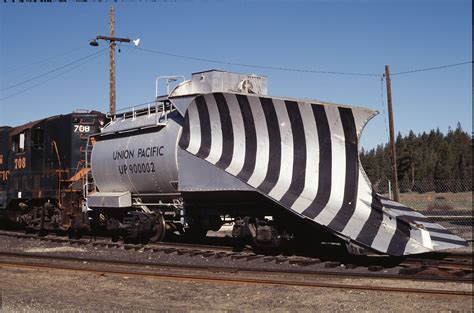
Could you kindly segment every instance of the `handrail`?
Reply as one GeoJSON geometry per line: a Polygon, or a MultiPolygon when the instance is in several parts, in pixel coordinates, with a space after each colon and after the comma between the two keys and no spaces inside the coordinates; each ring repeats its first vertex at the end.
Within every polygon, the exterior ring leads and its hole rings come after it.
{"type": "Polygon", "coordinates": [[[173,76],[160,76],[156,78],[155,87],[155,98],[158,98],[159,86],[159,80],[167,79],[167,95],[169,95],[170,94],[169,89],[169,83],[173,78],[175,82],[176,80],[181,78],[184,82],[185,80],[185,76],[181,75],[177,75],[173,76]]]}
{"type": "Polygon", "coordinates": [[[54,147],[56,154],[58,162],[59,171],[58,172],[58,204],[60,208],[61,206],[61,175],[62,169],[61,162],[58,149],[57,144],[55,140],[52,140],[51,145],[54,147]]]}
{"type": "Polygon", "coordinates": [[[155,100],[152,101],[143,103],[142,104],[134,105],[122,108],[117,110],[115,114],[113,116],[108,113],[106,115],[107,118],[111,118],[117,116],[119,112],[124,112],[125,110],[125,113],[130,111],[130,110],[142,107],[142,106],[145,107],[146,105],[153,104],[157,101],[155,100]]]}
{"type": "MultiPolygon", "coordinates": [[[[131,109],[118,115],[118,113],[112,116],[108,115],[106,116],[112,120],[108,123],[111,124],[118,121],[124,121],[130,118],[133,120],[140,116],[146,115],[150,116],[155,113],[155,123],[159,124],[162,119],[166,124],[168,121],[168,113],[173,112],[176,108],[171,101],[163,100],[165,101],[155,101],[133,107],[128,107],[131,109]]],[[[119,111],[125,111],[124,110],[119,111]]]]}
{"type": "MultiPolygon", "coordinates": [[[[88,152],[90,136],[88,136],[87,139],[85,153],[85,168],[89,168],[88,156],[88,152]]],[[[88,193],[88,176],[87,178],[88,172],[86,175],[86,179],[84,184],[83,185],[83,198],[86,199],[87,199],[88,193]]]]}
{"type": "Polygon", "coordinates": [[[92,175],[92,173],[90,169],[89,158],[89,147],[93,146],[93,143],[91,146],[91,138],[93,138],[95,134],[91,134],[93,135],[88,136],[86,145],[85,154],[85,168],[90,170],[86,172],[85,182],[83,185],[83,196],[86,200],[89,193],[89,175],[92,175]]]}

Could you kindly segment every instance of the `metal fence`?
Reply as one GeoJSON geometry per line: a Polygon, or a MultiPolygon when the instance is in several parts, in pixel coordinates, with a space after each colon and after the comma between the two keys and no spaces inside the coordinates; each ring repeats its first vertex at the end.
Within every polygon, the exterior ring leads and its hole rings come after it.
{"type": "MultiPolygon", "coordinates": [[[[473,237],[473,208],[472,203],[473,189],[471,180],[459,180],[453,181],[451,180],[441,181],[432,180],[428,181],[402,182],[399,184],[400,196],[400,202],[423,214],[429,218],[434,222],[438,223],[449,229],[454,233],[468,240],[472,241],[473,237]]],[[[390,185],[389,181],[374,185],[377,192],[387,196],[391,195],[390,185]]]]}

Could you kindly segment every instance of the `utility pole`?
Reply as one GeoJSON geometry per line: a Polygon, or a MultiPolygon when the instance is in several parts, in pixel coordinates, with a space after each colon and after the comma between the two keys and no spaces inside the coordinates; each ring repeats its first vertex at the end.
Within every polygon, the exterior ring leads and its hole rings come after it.
{"type": "Polygon", "coordinates": [[[393,196],[393,201],[399,201],[399,192],[397,170],[397,163],[394,132],[393,112],[392,107],[391,84],[389,68],[389,65],[385,65],[385,74],[387,89],[387,93],[389,121],[390,142],[391,158],[392,174],[393,196]]]}
{"type": "Polygon", "coordinates": [[[112,7],[110,7],[109,12],[109,16],[110,36],[102,36],[100,35],[90,42],[90,45],[95,47],[99,45],[97,40],[104,40],[109,42],[110,71],[109,96],[109,113],[114,116],[116,112],[116,99],[115,76],[115,48],[116,42],[123,42],[128,43],[133,42],[137,47],[140,40],[138,39],[133,41],[128,38],[123,38],[115,37],[115,31],[114,27],[115,21],[115,9],[112,7]]]}
{"type": "MultiPolygon", "coordinates": [[[[115,40],[111,40],[110,43],[109,55],[110,59],[110,75],[109,98],[109,111],[111,115],[115,115],[116,111],[116,100],[115,77],[115,40]]],[[[114,38],[115,32],[114,33],[115,15],[115,11],[114,7],[110,7],[109,12],[110,38],[114,38]]]]}

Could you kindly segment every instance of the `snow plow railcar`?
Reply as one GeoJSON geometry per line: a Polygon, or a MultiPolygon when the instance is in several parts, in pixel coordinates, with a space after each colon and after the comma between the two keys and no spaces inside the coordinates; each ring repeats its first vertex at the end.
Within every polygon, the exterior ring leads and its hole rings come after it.
{"type": "MultiPolygon", "coordinates": [[[[116,238],[131,240],[160,241],[169,233],[176,232],[195,239],[203,238],[209,230],[219,230],[224,223],[233,222],[232,236],[252,243],[255,247],[274,248],[293,238],[311,247],[325,240],[336,240],[347,245],[350,251],[359,253],[367,251],[398,256],[466,246],[466,241],[412,209],[375,193],[359,161],[358,145],[363,127],[377,112],[369,109],[310,100],[267,96],[267,77],[212,70],[193,74],[190,80],[183,81],[148,105],[128,109],[110,117],[103,129],[95,124],[94,132],[83,145],[72,144],[72,149],[78,148],[83,154],[83,175],[66,175],[72,184],[63,190],[59,190],[66,182],[53,186],[59,191],[53,196],[44,197],[44,202],[33,201],[35,197],[16,188],[10,179],[4,179],[0,196],[0,213],[16,212],[15,218],[22,222],[36,220],[33,226],[44,228],[44,220],[51,221],[55,212],[65,212],[59,224],[64,228],[105,232],[116,238]],[[65,189],[77,186],[78,177],[82,177],[82,197],[67,201],[65,189]],[[66,203],[73,203],[76,213],[70,214],[66,203]],[[25,210],[29,212],[29,216],[19,214],[25,210]]],[[[12,149],[17,130],[3,127],[1,145],[6,163],[0,164],[0,170],[8,170],[11,178],[17,176],[20,170],[11,167],[18,152],[12,149]]]]}
{"type": "Polygon", "coordinates": [[[420,214],[374,192],[359,162],[358,143],[363,127],[378,112],[368,109],[307,100],[271,97],[266,95],[266,77],[217,71],[193,73],[191,80],[178,84],[169,94],[157,99],[162,101],[160,105],[118,115],[95,138],[91,161],[92,172],[98,192],[89,195],[87,201],[89,208],[110,212],[126,211],[133,215],[126,219],[114,218],[107,227],[116,232],[133,229],[136,235],[140,229],[153,238],[162,238],[166,231],[187,228],[188,233],[198,236],[221,227],[223,216],[229,216],[234,222],[233,235],[251,239],[255,245],[274,246],[293,236],[301,225],[313,225],[314,234],[304,238],[308,246],[321,240],[324,232],[332,234],[350,246],[393,255],[403,255],[464,246],[466,242],[420,214]]]}

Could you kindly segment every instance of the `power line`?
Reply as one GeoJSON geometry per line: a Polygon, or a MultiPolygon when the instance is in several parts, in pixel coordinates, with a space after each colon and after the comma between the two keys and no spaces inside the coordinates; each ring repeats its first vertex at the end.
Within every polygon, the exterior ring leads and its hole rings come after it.
{"type": "Polygon", "coordinates": [[[155,50],[148,49],[126,45],[124,47],[132,48],[143,51],[162,55],[192,60],[204,62],[245,67],[254,68],[274,70],[284,71],[301,72],[309,73],[328,74],[336,75],[359,76],[369,76],[380,77],[382,74],[368,73],[345,72],[331,71],[315,70],[305,69],[301,69],[285,67],[280,67],[259,65],[239,63],[224,61],[195,57],[176,54],[155,50]]]}
{"type": "MultiPolygon", "coordinates": [[[[183,55],[171,53],[155,50],[137,47],[128,45],[124,45],[124,47],[131,48],[147,52],[168,56],[204,62],[220,64],[255,68],[275,70],[285,71],[300,72],[312,73],[325,74],[342,75],[357,76],[367,76],[380,77],[384,74],[352,72],[327,71],[319,70],[301,69],[285,67],[281,67],[269,66],[250,64],[240,63],[210,59],[183,55]]],[[[472,64],[473,60],[464,62],[440,66],[428,68],[424,68],[405,71],[391,74],[392,76],[397,75],[401,75],[419,72],[435,70],[453,67],[468,64],[472,64]]]]}
{"type": "MultiPolygon", "coordinates": [[[[342,72],[334,71],[310,70],[285,67],[279,67],[249,64],[215,60],[211,59],[188,56],[149,49],[126,45],[123,47],[132,48],[147,52],[168,56],[211,63],[246,67],[284,71],[300,72],[337,75],[362,76],[382,77],[383,82],[383,75],[372,73],[342,72]]],[[[54,69],[29,79],[7,87],[0,90],[0,91],[4,91],[32,81],[77,63],[86,59],[86,61],[78,64],[78,65],[50,78],[30,87],[8,96],[0,99],[0,100],[4,100],[29,90],[71,71],[96,58],[95,56],[108,49],[108,47],[54,69]]],[[[435,67],[418,69],[395,73],[391,74],[392,76],[397,75],[401,75],[419,72],[435,70],[459,66],[473,63],[473,60],[464,62],[440,66],[435,67]]],[[[79,49],[75,49],[64,53],[62,55],[70,53],[79,49]]],[[[40,61],[31,64],[33,64],[40,62],[40,61]]]]}
{"type": "Polygon", "coordinates": [[[103,49],[76,60],[74,61],[49,71],[34,77],[15,84],[2,89],[0,91],[4,91],[18,86],[29,82],[45,76],[52,73],[67,67],[74,64],[98,54],[108,49],[108,47],[103,49]]]}
{"type": "Polygon", "coordinates": [[[79,64],[64,71],[58,74],[47,79],[27,88],[21,90],[17,92],[6,97],[0,98],[0,101],[2,101],[22,93],[39,86],[47,82],[63,75],[87,63],[99,57],[98,53],[101,52],[105,51],[107,48],[93,54],[95,55],[95,56],[88,59],[83,62],[79,63],[79,64]]]}
{"type": "Polygon", "coordinates": [[[12,73],[24,68],[29,67],[36,65],[47,63],[49,60],[64,56],[75,52],[83,49],[87,48],[86,46],[82,46],[64,52],[47,57],[30,63],[21,65],[16,67],[17,68],[8,68],[4,71],[7,73],[12,73]]]}
{"type": "Polygon", "coordinates": [[[401,75],[419,72],[435,70],[447,68],[454,67],[467,64],[471,64],[474,62],[472,61],[468,61],[464,62],[447,65],[439,66],[435,67],[418,69],[401,72],[399,72],[391,74],[391,76],[397,75],[401,75]]]}

